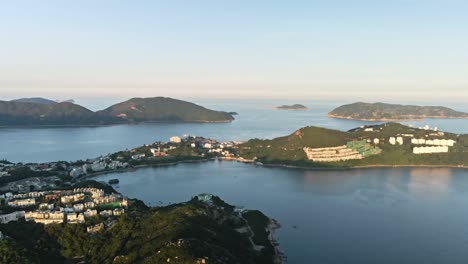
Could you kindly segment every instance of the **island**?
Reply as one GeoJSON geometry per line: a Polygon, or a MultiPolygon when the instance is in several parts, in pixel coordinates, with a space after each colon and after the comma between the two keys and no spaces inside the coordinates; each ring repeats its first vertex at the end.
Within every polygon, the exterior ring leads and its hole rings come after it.
{"type": "Polygon", "coordinates": [[[329,112],[327,116],[332,118],[349,119],[367,121],[388,121],[411,120],[419,120],[427,118],[439,118],[443,119],[462,118],[468,118],[468,113],[460,112],[446,107],[438,106],[425,106],[405,105],[381,103],[370,103],[356,102],[358,103],[349,104],[341,106],[329,112]]]}
{"type": "Polygon", "coordinates": [[[116,104],[106,109],[95,112],[76,104],[72,101],[58,102],[42,98],[26,98],[9,101],[0,101],[0,126],[6,127],[11,126],[93,126],[119,124],[145,122],[230,122],[234,119],[232,114],[226,112],[211,110],[189,102],[165,97],[156,97],[152,98],[134,98],[124,102],[116,104]]]}
{"type": "Polygon", "coordinates": [[[309,108],[301,104],[294,104],[292,105],[284,105],[276,107],[276,109],[281,110],[306,110],[309,108]]]}
{"type": "Polygon", "coordinates": [[[82,181],[68,187],[45,188],[40,190],[22,193],[8,193],[0,195],[0,250],[2,263],[234,263],[279,263],[274,243],[270,238],[271,234],[278,225],[259,211],[240,209],[226,203],[218,197],[210,194],[202,194],[192,197],[188,202],[156,207],[148,207],[142,201],[125,197],[118,193],[109,186],[93,181],[82,181]]]}

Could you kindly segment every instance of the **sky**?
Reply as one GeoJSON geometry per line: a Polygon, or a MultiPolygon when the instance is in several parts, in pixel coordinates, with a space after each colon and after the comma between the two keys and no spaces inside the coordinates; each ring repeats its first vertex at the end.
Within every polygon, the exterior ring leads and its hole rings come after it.
{"type": "Polygon", "coordinates": [[[307,1],[252,1],[193,1],[189,0],[151,1],[85,1],[28,1],[0,1],[0,99],[37,96],[59,99],[74,98],[118,98],[164,96],[180,98],[236,98],[341,99],[369,101],[438,101],[468,102],[468,1],[434,0],[351,1],[347,0],[307,1]]]}

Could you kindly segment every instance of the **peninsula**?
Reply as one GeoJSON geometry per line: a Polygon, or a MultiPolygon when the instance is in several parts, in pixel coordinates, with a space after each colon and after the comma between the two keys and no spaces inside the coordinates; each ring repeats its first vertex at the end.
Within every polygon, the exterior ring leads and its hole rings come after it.
{"type": "Polygon", "coordinates": [[[468,134],[459,135],[440,131],[430,127],[417,128],[395,123],[385,123],[380,125],[370,126],[364,126],[347,131],[341,131],[317,127],[306,127],[298,130],[288,136],[267,140],[254,139],[234,147],[236,154],[244,159],[254,161],[266,165],[280,165],[313,168],[349,168],[391,166],[430,166],[453,167],[466,167],[468,163],[468,134]]]}
{"type": "Polygon", "coordinates": [[[276,107],[276,109],[281,110],[306,110],[309,108],[301,104],[294,104],[292,105],[284,105],[276,107]]]}
{"type": "Polygon", "coordinates": [[[334,118],[348,119],[368,121],[387,121],[410,120],[419,120],[427,118],[439,118],[443,119],[462,118],[468,118],[468,113],[460,112],[446,107],[438,106],[425,106],[405,105],[381,103],[367,103],[360,102],[356,103],[341,106],[331,111],[327,116],[334,118]]]}
{"type": "Polygon", "coordinates": [[[112,106],[104,110],[94,112],[86,108],[69,101],[57,103],[51,100],[40,98],[31,98],[19,99],[11,101],[0,101],[0,126],[8,127],[9,126],[92,126],[144,122],[230,122],[234,119],[231,113],[220,111],[214,111],[192,103],[175,99],[163,97],[156,97],[152,98],[134,98],[129,100],[112,106]]]}

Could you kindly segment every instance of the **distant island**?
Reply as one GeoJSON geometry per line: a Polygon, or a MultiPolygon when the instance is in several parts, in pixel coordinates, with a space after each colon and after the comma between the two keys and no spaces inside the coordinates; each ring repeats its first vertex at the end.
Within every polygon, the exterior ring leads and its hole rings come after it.
{"type": "Polygon", "coordinates": [[[42,98],[26,98],[9,101],[0,101],[0,126],[84,126],[105,125],[129,123],[142,122],[230,122],[234,119],[231,113],[220,111],[214,111],[192,103],[176,99],[161,97],[156,97],[152,98],[134,98],[124,102],[116,104],[104,110],[94,112],[82,106],[75,104],[71,100],[63,102],[57,102],[42,98]]]}
{"type": "Polygon", "coordinates": [[[438,106],[425,106],[405,105],[381,103],[367,103],[359,102],[356,103],[344,105],[337,108],[328,113],[328,117],[346,119],[369,121],[387,121],[410,120],[418,120],[426,118],[445,118],[449,119],[454,118],[468,118],[468,113],[460,112],[446,107],[438,106]]]}
{"type": "Polygon", "coordinates": [[[292,105],[284,105],[276,107],[276,109],[281,110],[306,110],[309,108],[301,104],[294,104],[292,105]]]}
{"type": "Polygon", "coordinates": [[[273,165],[318,168],[351,168],[389,166],[423,166],[466,167],[468,163],[468,134],[457,135],[428,128],[416,128],[396,123],[387,123],[379,125],[358,127],[347,132],[317,127],[307,127],[300,129],[288,136],[267,140],[253,139],[245,143],[234,146],[235,153],[244,160],[266,165],[273,165]]]}

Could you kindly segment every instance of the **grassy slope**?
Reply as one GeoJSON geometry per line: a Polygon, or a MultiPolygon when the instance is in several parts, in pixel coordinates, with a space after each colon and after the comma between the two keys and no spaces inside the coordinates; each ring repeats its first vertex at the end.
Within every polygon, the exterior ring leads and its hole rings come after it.
{"type": "MultiPolygon", "coordinates": [[[[450,148],[449,153],[418,155],[412,154],[412,148],[410,144],[406,144],[402,146],[388,144],[388,138],[397,134],[413,134],[418,138],[424,137],[428,132],[424,130],[416,129],[394,123],[374,127],[374,132],[366,132],[362,129],[356,129],[346,132],[315,127],[307,127],[299,130],[289,136],[277,138],[272,140],[251,140],[244,144],[238,147],[238,152],[242,157],[250,159],[256,157],[262,162],[268,164],[278,164],[315,167],[346,167],[380,165],[468,165],[468,135],[458,135],[447,133],[442,137],[446,139],[453,139],[458,141],[454,147],[450,148]],[[379,138],[382,143],[378,146],[384,151],[380,154],[360,160],[353,160],[344,162],[326,163],[315,163],[308,160],[302,148],[305,147],[312,147],[316,148],[343,145],[348,141],[355,140],[379,138]]],[[[408,137],[405,142],[408,143],[408,137]]]]}

